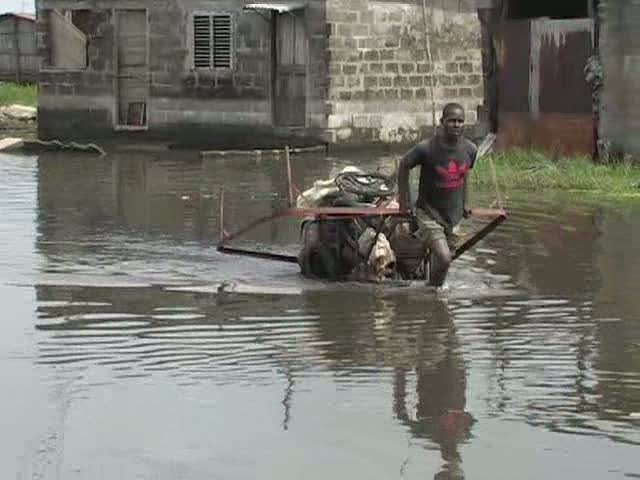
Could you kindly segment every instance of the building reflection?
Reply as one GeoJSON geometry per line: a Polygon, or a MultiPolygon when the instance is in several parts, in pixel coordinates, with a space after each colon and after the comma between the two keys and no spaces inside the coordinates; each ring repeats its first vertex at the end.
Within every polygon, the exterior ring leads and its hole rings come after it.
{"type": "MultiPolygon", "coordinates": [[[[38,163],[38,223],[40,239],[46,242],[91,239],[102,234],[122,234],[133,237],[164,237],[179,241],[215,243],[219,236],[219,192],[225,188],[225,222],[227,230],[237,230],[251,220],[268,214],[286,204],[286,175],[282,175],[283,161],[259,162],[250,158],[229,158],[214,160],[206,160],[199,157],[197,152],[164,152],[160,153],[116,153],[103,158],[45,153],[40,155],[38,163]]],[[[283,225],[271,226],[255,232],[258,240],[266,242],[279,242],[283,225]]],[[[290,233],[284,224],[285,235],[290,233]]]]}

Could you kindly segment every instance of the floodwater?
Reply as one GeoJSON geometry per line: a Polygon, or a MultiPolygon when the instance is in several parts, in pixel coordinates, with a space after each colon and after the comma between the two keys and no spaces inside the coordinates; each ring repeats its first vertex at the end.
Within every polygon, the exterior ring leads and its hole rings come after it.
{"type": "MultiPolygon", "coordinates": [[[[0,478],[85,479],[484,479],[640,479],[640,241],[640,205],[636,202],[586,198],[574,193],[508,194],[509,221],[456,264],[451,273],[449,290],[436,296],[417,285],[332,284],[300,278],[295,265],[218,254],[214,247],[220,231],[220,188],[225,188],[224,227],[231,232],[286,203],[286,171],[282,160],[235,158],[201,160],[195,153],[147,152],[106,156],[44,154],[37,157],[0,155],[0,432],[0,478]]],[[[392,158],[373,154],[335,158],[295,158],[293,168],[296,185],[304,187],[352,162],[369,169],[391,166],[392,158]]],[[[294,250],[298,226],[290,220],[263,227],[242,239],[243,244],[280,251],[294,250]]],[[[489,203],[491,194],[479,192],[477,204],[489,203]]]]}

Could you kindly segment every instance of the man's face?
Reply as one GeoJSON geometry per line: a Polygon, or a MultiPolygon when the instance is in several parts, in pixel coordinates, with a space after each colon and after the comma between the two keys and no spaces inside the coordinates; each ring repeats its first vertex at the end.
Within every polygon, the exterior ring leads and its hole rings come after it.
{"type": "Polygon", "coordinates": [[[444,132],[446,136],[453,138],[457,138],[461,136],[463,132],[465,120],[464,115],[464,111],[459,108],[455,108],[447,112],[446,116],[442,120],[442,124],[444,128],[444,132]]]}

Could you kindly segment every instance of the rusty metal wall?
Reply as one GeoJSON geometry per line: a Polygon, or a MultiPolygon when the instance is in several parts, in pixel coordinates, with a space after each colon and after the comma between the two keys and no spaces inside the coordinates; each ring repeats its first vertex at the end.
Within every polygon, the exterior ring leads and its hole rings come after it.
{"type": "Polygon", "coordinates": [[[583,72],[593,48],[593,22],[589,19],[565,20],[539,19],[503,22],[498,33],[499,92],[499,147],[539,148],[561,154],[592,154],[595,146],[594,131],[594,121],[591,104],[591,93],[583,72]]]}
{"type": "Polygon", "coordinates": [[[601,111],[600,135],[603,140],[610,142],[615,149],[638,156],[640,152],[640,9],[640,0],[602,0],[601,17],[601,56],[604,72],[604,87],[601,111]]]}
{"type": "Polygon", "coordinates": [[[540,41],[539,74],[539,112],[574,114],[580,113],[590,115],[592,111],[592,101],[590,88],[585,79],[584,68],[593,50],[593,22],[589,20],[575,20],[570,22],[564,21],[551,21],[539,23],[540,28],[538,32],[540,41]]]}
{"type": "Polygon", "coordinates": [[[501,111],[510,112],[529,112],[530,69],[531,47],[531,21],[506,21],[501,27],[497,37],[497,44],[499,95],[499,107],[501,111]]]}

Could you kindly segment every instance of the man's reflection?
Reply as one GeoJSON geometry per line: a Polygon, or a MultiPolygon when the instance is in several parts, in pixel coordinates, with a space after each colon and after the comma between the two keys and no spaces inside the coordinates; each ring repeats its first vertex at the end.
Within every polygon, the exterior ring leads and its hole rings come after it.
{"type": "Polygon", "coordinates": [[[413,437],[425,439],[438,446],[444,463],[435,477],[439,480],[464,478],[459,445],[469,439],[472,417],[465,411],[466,401],[466,370],[455,326],[447,304],[436,299],[428,300],[398,297],[384,299],[376,295],[361,299],[354,299],[350,291],[351,300],[342,302],[338,299],[333,300],[342,306],[339,321],[333,321],[329,314],[321,316],[327,320],[319,323],[321,334],[330,346],[326,355],[338,363],[359,366],[392,366],[394,371],[393,408],[395,417],[408,427],[413,437]],[[415,385],[415,394],[410,391],[410,385],[415,385]]]}
{"type": "Polygon", "coordinates": [[[416,437],[429,439],[440,447],[444,465],[436,475],[435,479],[464,479],[461,456],[458,449],[458,445],[468,439],[472,422],[472,416],[465,411],[466,399],[466,372],[455,327],[446,304],[436,301],[426,323],[421,326],[418,332],[418,347],[415,365],[411,369],[398,367],[394,371],[394,412],[397,418],[410,428],[412,434],[416,437]],[[407,402],[407,373],[415,369],[417,402],[415,408],[415,417],[410,416],[407,402]]]}

